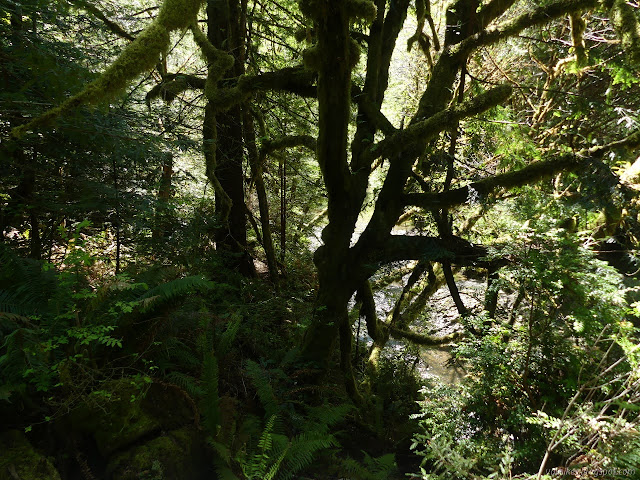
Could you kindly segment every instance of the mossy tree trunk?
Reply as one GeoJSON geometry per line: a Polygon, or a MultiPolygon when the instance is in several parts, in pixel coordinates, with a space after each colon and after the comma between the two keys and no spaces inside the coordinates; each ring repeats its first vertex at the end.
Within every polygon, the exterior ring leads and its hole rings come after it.
{"type": "MultiPolygon", "coordinates": [[[[247,250],[247,225],[244,190],[243,156],[244,156],[242,107],[239,102],[226,111],[217,111],[209,101],[205,108],[205,125],[203,129],[204,142],[215,142],[216,156],[216,165],[210,173],[214,175],[231,202],[227,218],[221,218],[221,224],[215,233],[216,249],[229,254],[228,258],[230,265],[245,275],[253,275],[255,272],[252,259],[247,250]]],[[[212,45],[234,57],[234,65],[226,74],[230,77],[238,77],[244,73],[245,30],[244,17],[241,13],[241,5],[239,0],[207,0],[207,11],[208,38],[212,45]]],[[[220,192],[216,190],[216,212],[222,216],[227,198],[220,198],[220,192]]]]}

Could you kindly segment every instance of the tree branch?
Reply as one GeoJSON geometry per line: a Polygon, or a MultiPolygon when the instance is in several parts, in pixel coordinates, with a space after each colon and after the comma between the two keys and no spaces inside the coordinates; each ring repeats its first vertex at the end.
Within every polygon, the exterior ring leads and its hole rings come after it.
{"type": "Polygon", "coordinates": [[[265,90],[284,91],[296,94],[305,97],[317,98],[317,89],[313,84],[317,77],[317,73],[307,69],[303,66],[295,66],[281,69],[277,71],[264,73],[257,75],[241,77],[238,81],[238,87],[244,92],[248,93],[265,90]]]}
{"type": "Polygon", "coordinates": [[[135,40],[135,37],[129,33],[121,26],[117,23],[111,20],[98,8],[90,2],[83,0],[69,0],[70,3],[90,13],[103,22],[111,32],[127,40],[131,41],[135,40]]]}
{"type": "Polygon", "coordinates": [[[519,170],[491,177],[471,183],[463,187],[439,193],[404,194],[403,197],[406,205],[418,206],[428,210],[446,208],[458,205],[484,197],[501,188],[509,189],[534,183],[542,179],[547,178],[561,172],[575,171],[586,167],[595,160],[602,157],[605,153],[613,149],[620,148],[636,149],[640,147],[640,129],[624,139],[601,146],[593,147],[587,150],[583,150],[575,154],[567,154],[551,160],[535,162],[519,170]]]}
{"type": "Polygon", "coordinates": [[[477,15],[478,24],[480,28],[484,28],[490,24],[494,20],[500,16],[510,8],[515,2],[515,0],[493,0],[481,8],[477,15]]]}
{"type": "Polygon", "coordinates": [[[475,245],[459,237],[453,236],[445,240],[435,237],[399,235],[391,235],[384,246],[369,253],[365,262],[373,265],[377,269],[378,265],[404,260],[418,260],[426,262],[438,262],[447,261],[459,265],[465,265],[478,264],[480,258],[487,254],[486,248],[480,245],[475,245]]]}
{"type": "Polygon", "coordinates": [[[390,327],[390,332],[393,337],[406,339],[415,344],[422,345],[441,345],[449,343],[462,336],[462,333],[458,331],[452,333],[441,337],[436,337],[428,335],[424,335],[413,332],[412,331],[404,330],[394,327],[390,327]]]}
{"type": "Polygon", "coordinates": [[[472,51],[481,46],[485,46],[493,44],[508,37],[516,35],[525,29],[533,26],[546,23],[553,19],[578,11],[590,8],[595,8],[598,4],[598,0],[560,0],[553,3],[539,7],[529,12],[523,14],[514,20],[490,29],[484,30],[466,39],[454,47],[451,52],[455,55],[466,56],[472,51]]]}
{"type": "Polygon", "coordinates": [[[407,129],[399,131],[376,144],[365,154],[370,162],[379,157],[388,157],[412,144],[425,142],[434,137],[444,130],[455,126],[460,120],[483,112],[507,100],[512,95],[512,87],[508,85],[503,85],[492,89],[470,100],[452,108],[442,111],[426,119],[411,125],[407,129]]]}
{"type": "Polygon", "coordinates": [[[170,103],[181,93],[187,90],[204,90],[206,83],[206,79],[194,75],[178,74],[169,74],[164,76],[162,82],[154,86],[147,94],[145,98],[148,107],[155,98],[160,98],[164,101],[170,103]]]}
{"type": "Polygon", "coordinates": [[[263,158],[268,154],[278,150],[300,146],[305,147],[314,152],[315,152],[317,145],[317,140],[313,137],[309,135],[294,135],[290,136],[287,136],[264,140],[261,147],[260,157],[263,158]]]}

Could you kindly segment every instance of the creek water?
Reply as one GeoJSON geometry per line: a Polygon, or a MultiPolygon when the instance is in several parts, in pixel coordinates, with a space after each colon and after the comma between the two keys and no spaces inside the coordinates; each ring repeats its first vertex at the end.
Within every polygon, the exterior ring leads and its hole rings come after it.
{"type": "MultiPolygon", "coordinates": [[[[436,337],[441,337],[462,329],[459,319],[459,315],[446,284],[439,289],[430,297],[418,318],[409,327],[411,331],[436,337]]],[[[434,378],[444,383],[453,384],[460,382],[467,373],[462,366],[453,361],[451,353],[452,346],[447,344],[436,346],[420,346],[419,351],[419,359],[416,365],[416,370],[423,379],[434,378]]],[[[376,291],[374,295],[378,318],[385,319],[391,312],[408,278],[407,274],[402,279],[376,291]]],[[[456,281],[462,300],[468,309],[475,311],[481,307],[486,287],[486,282],[478,280],[458,277],[456,281]]],[[[406,341],[391,338],[386,346],[387,354],[400,355],[409,355],[411,347],[406,341]]],[[[358,341],[370,344],[371,340],[361,326],[358,341]]],[[[357,324],[355,328],[357,334],[357,324]]]]}

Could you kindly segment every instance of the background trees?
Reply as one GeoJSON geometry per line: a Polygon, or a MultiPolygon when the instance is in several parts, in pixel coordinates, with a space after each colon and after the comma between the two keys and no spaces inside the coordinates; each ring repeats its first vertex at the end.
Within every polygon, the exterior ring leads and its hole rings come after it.
{"type": "MultiPolygon", "coordinates": [[[[119,383],[133,377],[138,392],[148,383],[181,391],[197,423],[201,411],[219,475],[287,477],[341,442],[345,450],[332,462],[364,478],[386,474],[391,461],[366,457],[360,465],[346,458],[371,431],[355,431],[353,442],[328,436],[328,427],[341,421],[355,430],[368,424],[378,442],[366,455],[407,452],[411,440],[427,461],[423,477],[488,475],[498,467],[519,474],[586,455],[592,465],[631,464],[631,456],[614,457],[615,444],[588,427],[605,416],[617,442],[635,438],[637,391],[633,283],[594,260],[594,251],[631,277],[636,274],[637,223],[634,163],[640,137],[637,128],[637,8],[622,1],[562,0],[536,4],[499,0],[451,3],[315,0],[280,2],[167,0],[161,6],[132,3],[119,11],[104,4],[76,1],[51,7],[15,1],[2,2],[2,162],[3,277],[2,282],[3,373],[11,380],[3,396],[34,399],[34,391],[52,392],[41,408],[60,417],[99,391],[109,405],[110,393],[138,397],[119,383]],[[431,386],[424,395],[445,393],[442,402],[423,403],[423,424],[406,421],[418,384],[407,361],[392,361],[387,352],[391,337],[422,345],[456,343],[452,354],[473,375],[458,387],[431,386]],[[458,316],[452,332],[424,326],[435,291],[445,292],[458,316]],[[472,304],[457,284],[480,275],[488,278],[481,302],[472,304]],[[312,410],[321,404],[345,402],[330,392],[335,378],[357,410],[312,410]],[[262,405],[249,406],[251,394],[237,382],[249,377],[262,405]],[[251,413],[261,416],[246,435],[236,426],[251,413]],[[396,295],[384,289],[395,278],[401,284],[396,295]],[[10,269],[22,272],[14,286],[10,269]],[[23,262],[17,254],[47,263],[23,262]]],[[[120,475],[141,457],[116,458],[96,436],[95,442],[110,475],[120,475]]],[[[180,439],[181,422],[162,427],[180,439]]],[[[165,465],[166,471],[180,471],[181,459],[165,465]]]]}

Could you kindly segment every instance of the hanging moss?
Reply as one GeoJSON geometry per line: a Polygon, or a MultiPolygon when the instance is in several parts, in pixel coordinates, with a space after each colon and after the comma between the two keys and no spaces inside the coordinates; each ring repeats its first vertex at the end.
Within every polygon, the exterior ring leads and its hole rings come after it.
{"type": "Polygon", "coordinates": [[[369,23],[371,23],[376,19],[377,13],[377,7],[371,0],[347,0],[344,5],[345,10],[348,16],[353,19],[359,19],[364,20],[369,23]]]}
{"type": "Polygon", "coordinates": [[[610,14],[611,19],[617,34],[621,41],[623,50],[633,65],[640,65],[640,25],[635,15],[635,9],[624,0],[615,0],[611,9],[610,14]]]}
{"type": "Polygon", "coordinates": [[[15,137],[21,137],[28,131],[49,123],[58,117],[84,104],[96,104],[114,97],[124,89],[128,83],[142,73],[155,67],[162,53],[166,52],[169,44],[171,31],[180,28],[185,28],[192,23],[199,10],[202,0],[165,0],[162,6],[158,17],[131,42],[99,78],[85,87],[81,92],[70,98],[57,107],[48,111],[29,122],[14,129],[11,134],[15,137]]]}
{"type": "Polygon", "coordinates": [[[155,67],[161,54],[165,51],[169,43],[169,31],[155,21],[141,33],[104,72],[98,79],[78,95],[85,95],[87,103],[97,103],[105,99],[110,98],[123,90],[131,79],[140,74],[155,67]]]}

